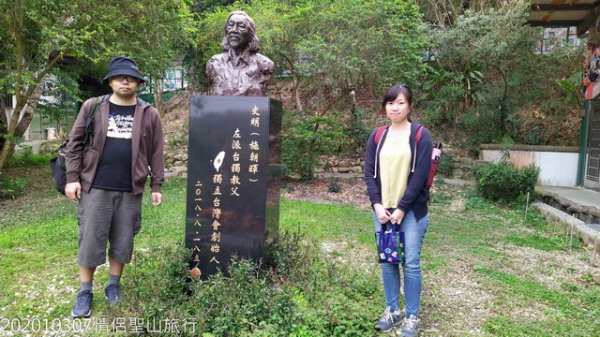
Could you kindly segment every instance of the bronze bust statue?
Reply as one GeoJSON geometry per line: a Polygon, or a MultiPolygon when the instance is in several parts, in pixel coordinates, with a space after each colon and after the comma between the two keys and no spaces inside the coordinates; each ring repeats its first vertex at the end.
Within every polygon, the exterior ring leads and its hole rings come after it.
{"type": "Polygon", "coordinates": [[[225,25],[225,34],[221,44],[224,52],[213,56],[207,63],[206,72],[210,82],[210,93],[214,95],[229,96],[266,96],[266,88],[272,77],[274,70],[274,64],[270,59],[259,53],[259,40],[256,33],[255,24],[252,18],[242,11],[231,12],[225,25]]]}

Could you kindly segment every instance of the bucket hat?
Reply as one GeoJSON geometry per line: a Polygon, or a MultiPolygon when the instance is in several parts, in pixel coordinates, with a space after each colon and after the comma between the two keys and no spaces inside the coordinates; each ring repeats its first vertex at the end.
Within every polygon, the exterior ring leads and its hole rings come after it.
{"type": "Polygon", "coordinates": [[[143,84],[145,80],[140,73],[136,62],[129,58],[121,56],[118,56],[111,60],[108,73],[102,80],[106,80],[112,77],[120,75],[126,75],[134,77],[141,81],[143,84]]]}

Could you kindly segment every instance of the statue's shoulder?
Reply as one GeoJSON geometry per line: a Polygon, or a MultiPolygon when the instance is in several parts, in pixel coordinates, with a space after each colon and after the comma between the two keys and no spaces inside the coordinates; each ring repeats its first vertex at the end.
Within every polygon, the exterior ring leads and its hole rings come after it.
{"type": "Polygon", "coordinates": [[[220,63],[225,62],[227,54],[228,53],[219,53],[221,54],[216,54],[211,57],[208,62],[209,63],[216,63],[216,62],[220,63]]]}
{"type": "Polygon", "coordinates": [[[260,53],[253,54],[258,63],[259,62],[268,63],[273,63],[273,61],[264,55],[260,53]]]}
{"type": "Polygon", "coordinates": [[[263,69],[268,70],[266,69],[273,71],[274,69],[274,63],[272,60],[265,56],[259,53],[254,54],[255,61],[260,68],[263,69]]]}

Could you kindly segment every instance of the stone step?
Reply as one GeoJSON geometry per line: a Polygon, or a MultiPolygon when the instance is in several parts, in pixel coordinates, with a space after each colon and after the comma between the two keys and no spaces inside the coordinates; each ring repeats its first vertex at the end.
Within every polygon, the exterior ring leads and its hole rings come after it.
{"type": "Polygon", "coordinates": [[[581,237],[585,247],[593,254],[589,262],[593,264],[597,260],[596,255],[600,253],[600,225],[596,224],[588,224],[564,212],[542,202],[536,202],[532,204],[532,208],[538,209],[545,217],[548,221],[565,223],[568,227],[569,230],[581,237]]]}

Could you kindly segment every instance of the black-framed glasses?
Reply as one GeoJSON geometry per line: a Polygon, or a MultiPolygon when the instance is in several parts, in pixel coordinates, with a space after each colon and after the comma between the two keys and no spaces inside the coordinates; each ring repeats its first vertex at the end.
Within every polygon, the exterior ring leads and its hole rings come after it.
{"type": "Polygon", "coordinates": [[[136,77],[127,75],[116,75],[111,78],[117,81],[122,82],[125,80],[127,80],[127,82],[131,82],[139,80],[136,77]]]}

